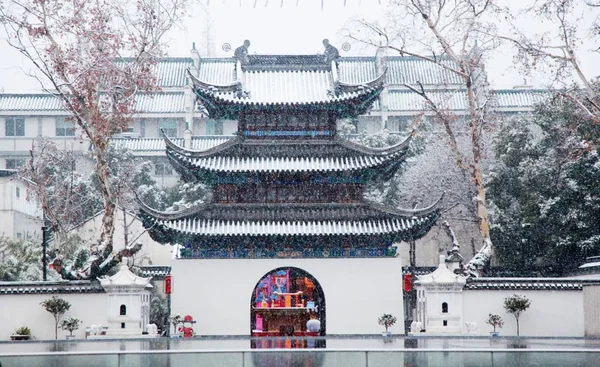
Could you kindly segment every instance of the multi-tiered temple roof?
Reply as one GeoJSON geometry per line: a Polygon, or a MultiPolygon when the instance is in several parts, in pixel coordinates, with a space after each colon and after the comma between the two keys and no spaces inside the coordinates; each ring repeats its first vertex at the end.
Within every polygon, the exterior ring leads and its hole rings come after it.
{"type": "Polygon", "coordinates": [[[340,139],[330,140],[311,140],[301,141],[287,140],[279,141],[275,144],[270,140],[252,140],[241,138],[236,138],[213,148],[205,150],[190,150],[177,145],[166,136],[167,155],[178,172],[184,176],[193,175],[196,179],[214,181],[220,174],[255,173],[277,173],[281,172],[298,173],[325,173],[352,174],[363,181],[380,176],[386,180],[391,178],[404,160],[410,143],[410,138],[393,146],[385,148],[370,148],[340,139]]]}
{"type": "Polygon", "coordinates": [[[326,60],[320,55],[281,56],[255,55],[232,64],[235,82],[218,84],[201,81],[190,74],[198,101],[213,118],[235,118],[240,122],[237,137],[219,145],[202,149],[185,148],[166,137],[167,156],[184,179],[204,182],[213,188],[212,202],[194,208],[174,213],[159,212],[142,205],[141,216],[152,237],[158,241],[183,244],[182,256],[195,258],[216,257],[315,257],[331,256],[352,257],[388,256],[396,254],[391,244],[423,237],[439,217],[438,203],[420,210],[394,210],[363,199],[364,185],[373,180],[389,180],[404,162],[411,138],[387,148],[370,148],[339,138],[336,133],[336,123],[339,118],[354,117],[367,111],[383,88],[385,69],[375,79],[359,80],[352,84],[340,82],[336,60],[326,60]]]}

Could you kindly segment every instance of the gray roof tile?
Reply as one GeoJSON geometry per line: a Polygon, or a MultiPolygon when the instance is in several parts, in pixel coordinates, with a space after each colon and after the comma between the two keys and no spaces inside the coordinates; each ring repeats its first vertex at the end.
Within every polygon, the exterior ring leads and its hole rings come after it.
{"type": "Polygon", "coordinates": [[[585,284],[597,284],[597,281],[572,278],[532,278],[469,278],[464,289],[475,290],[582,290],[585,284]]]}
{"type": "MultiPolygon", "coordinates": [[[[186,85],[186,69],[194,64],[191,58],[183,57],[167,57],[159,60],[155,66],[156,69],[155,73],[159,86],[165,88],[178,87],[180,88],[186,85]]],[[[127,62],[127,58],[125,58],[125,63],[127,62]]]]}
{"type": "MultiPolygon", "coordinates": [[[[442,67],[425,60],[411,57],[390,57],[387,59],[388,73],[387,83],[391,85],[414,84],[419,82],[425,85],[461,85],[462,82],[458,76],[442,67]]],[[[442,62],[449,66],[453,66],[452,62],[447,59],[442,62]]]]}
{"type": "MultiPolygon", "coordinates": [[[[63,111],[68,112],[64,108],[60,99],[49,94],[0,94],[0,111],[21,111],[42,112],[63,111]]],[[[136,95],[136,104],[135,108],[138,113],[185,113],[185,96],[183,92],[158,92],[150,94],[140,94],[136,95]]]]}
{"type": "MultiPolygon", "coordinates": [[[[163,152],[167,149],[163,138],[116,138],[111,140],[115,147],[124,148],[137,152],[146,151],[159,151],[163,152]]],[[[233,136],[194,136],[192,139],[192,149],[197,150],[206,150],[224,143],[235,137],[233,136]]],[[[171,138],[172,141],[181,146],[185,143],[183,138],[171,138]]]]}
{"type": "Polygon", "coordinates": [[[0,282],[0,295],[5,294],[48,294],[57,293],[61,294],[68,293],[104,293],[104,290],[98,281],[81,280],[83,281],[68,281],[46,282],[33,281],[27,282],[0,282]]]}

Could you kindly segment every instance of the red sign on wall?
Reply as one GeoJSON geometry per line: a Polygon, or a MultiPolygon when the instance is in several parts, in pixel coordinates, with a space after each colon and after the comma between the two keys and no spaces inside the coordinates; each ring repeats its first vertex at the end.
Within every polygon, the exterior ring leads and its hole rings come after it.
{"type": "Polygon", "coordinates": [[[164,284],[165,290],[165,294],[171,294],[172,292],[172,275],[166,275],[165,278],[164,284]]]}
{"type": "Polygon", "coordinates": [[[410,292],[412,288],[412,281],[411,274],[404,274],[403,279],[403,288],[405,292],[410,292]]]}

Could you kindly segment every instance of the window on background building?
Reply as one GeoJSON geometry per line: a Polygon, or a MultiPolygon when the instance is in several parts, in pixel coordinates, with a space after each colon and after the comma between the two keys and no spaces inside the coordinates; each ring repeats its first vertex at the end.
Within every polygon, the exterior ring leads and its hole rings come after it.
{"type": "Polygon", "coordinates": [[[70,121],[66,121],[64,117],[58,117],[56,120],[56,136],[60,137],[63,136],[74,136],[75,134],[75,128],[74,123],[70,121]]]}
{"type": "Polygon", "coordinates": [[[126,305],[123,304],[120,306],[120,310],[119,314],[122,315],[126,315],[127,313],[126,309],[126,305]]]}
{"type": "Polygon", "coordinates": [[[20,233],[15,234],[17,235],[17,239],[20,240],[22,239],[22,234],[20,233]]]}
{"type": "Polygon", "coordinates": [[[177,137],[177,121],[171,120],[164,120],[166,121],[161,121],[159,124],[159,129],[163,130],[167,137],[177,137]]]}
{"type": "Polygon", "coordinates": [[[20,198],[21,194],[20,196],[20,187],[16,187],[16,198],[20,198]]]}
{"type": "Polygon", "coordinates": [[[443,302],[442,305],[442,313],[448,313],[448,304],[445,302],[443,302]]]}
{"type": "Polygon", "coordinates": [[[25,123],[24,118],[7,118],[5,122],[5,136],[25,136],[25,123]]]}
{"type": "Polygon", "coordinates": [[[146,120],[142,119],[140,121],[140,137],[145,137],[146,135],[146,120]]]}
{"type": "Polygon", "coordinates": [[[6,169],[18,169],[25,164],[25,160],[23,159],[6,159],[6,169]]]}
{"type": "Polygon", "coordinates": [[[121,129],[121,133],[134,133],[134,128],[132,127],[127,127],[123,129],[121,129]]]}
{"type": "Polygon", "coordinates": [[[168,163],[164,163],[160,162],[159,163],[155,163],[155,175],[158,176],[169,176],[173,174],[172,166],[168,163]]]}
{"type": "Polygon", "coordinates": [[[206,135],[223,135],[223,123],[222,121],[209,119],[206,123],[206,135]]]}
{"type": "Polygon", "coordinates": [[[402,132],[406,131],[410,127],[413,122],[414,117],[408,116],[390,116],[386,122],[386,128],[391,132],[402,132]]]}

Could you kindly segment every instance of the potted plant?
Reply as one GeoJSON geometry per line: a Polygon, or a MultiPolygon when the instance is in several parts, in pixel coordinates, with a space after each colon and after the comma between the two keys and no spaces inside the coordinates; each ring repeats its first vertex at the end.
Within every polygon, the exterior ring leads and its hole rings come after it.
{"type": "Polygon", "coordinates": [[[504,326],[504,322],[502,318],[499,315],[490,313],[488,318],[485,322],[493,327],[493,333],[492,331],[489,336],[496,337],[500,334],[496,330],[496,328],[501,328],[504,326]]]}
{"type": "Polygon", "coordinates": [[[389,328],[395,324],[397,320],[393,315],[389,314],[383,314],[379,319],[379,325],[381,325],[385,327],[385,332],[382,332],[382,336],[387,336],[387,337],[391,336],[391,332],[388,331],[388,327],[389,328]]]}
{"type": "Polygon", "coordinates": [[[12,341],[29,340],[31,339],[31,332],[30,328],[24,326],[15,330],[11,337],[10,337],[12,341]]]}
{"type": "Polygon", "coordinates": [[[70,334],[67,337],[67,339],[74,339],[73,331],[78,330],[79,326],[82,321],[77,318],[76,318],[69,316],[64,319],[61,324],[61,328],[64,330],[69,331],[70,334]]]}
{"type": "Polygon", "coordinates": [[[56,296],[54,296],[48,299],[47,299],[40,303],[47,311],[53,315],[55,322],[55,339],[58,339],[57,335],[58,325],[59,327],[59,322],[66,311],[70,309],[71,305],[68,301],[56,296]]]}
{"type": "Polygon", "coordinates": [[[517,336],[520,336],[519,322],[521,314],[529,308],[531,304],[531,300],[529,300],[526,296],[522,295],[515,294],[512,296],[506,297],[504,301],[504,307],[507,313],[513,314],[516,320],[516,326],[517,336]]]}

